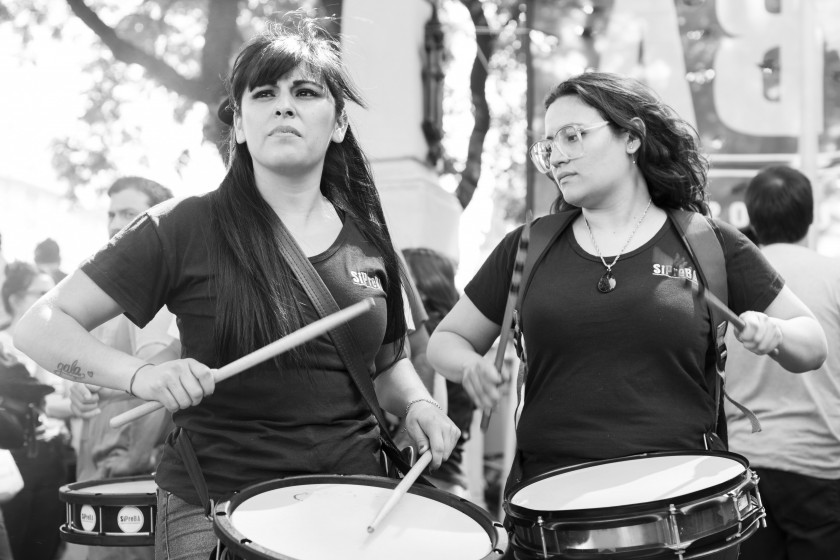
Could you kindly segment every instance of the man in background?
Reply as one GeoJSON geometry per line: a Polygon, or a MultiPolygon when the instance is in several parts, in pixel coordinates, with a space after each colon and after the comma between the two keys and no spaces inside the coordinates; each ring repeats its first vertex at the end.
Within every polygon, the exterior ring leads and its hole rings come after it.
{"type": "MultiPolygon", "coordinates": [[[[831,352],[821,369],[792,376],[769,357],[752,354],[736,341],[730,329],[726,384],[729,395],[754,411],[762,424],[763,431],[753,434],[748,420],[740,410],[726,402],[730,449],[747,457],[760,478],[759,489],[767,514],[767,528],[759,530],[741,546],[740,560],[836,560],[840,551],[840,352],[831,352]]],[[[763,253],[787,284],[812,311],[825,331],[828,340],[840,341],[840,260],[822,256],[807,247],[807,234],[813,219],[813,199],[810,181],[800,172],[785,166],[764,168],[750,182],[744,195],[750,222],[763,253]]]]}
{"type": "Polygon", "coordinates": [[[37,244],[34,251],[34,261],[39,270],[48,274],[52,277],[57,285],[67,274],[61,270],[61,258],[59,245],[53,238],[48,238],[37,244]]]}
{"type": "MultiPolygon", "coordinates": [[[[157,453],[171,427],[171,415],[165,410],[159,410],[117,429],[110,428],[110,419],[140,405],[143,401],[120,391],[77,383],[70,389],[74,412],[84,419],[80,435],[76,473],[78,482],[119,477],[151,474],[156,467],[157,453]]],[[[147,326],[140,330],[122,314],[91,331],[105,344],[132,354],[153,364],[180,358],[180,345],[173,315],[164,307],[147,326]]],[[[172,193],[160,184],[145,178],[131,176],[118,179],[109,189],[108,231],[111,238],[144,211],[172,197],[172,193]]],[[[154,558],[154,547],[97,547],[88,548],[87,560],[150,560],[154,558]]]]}

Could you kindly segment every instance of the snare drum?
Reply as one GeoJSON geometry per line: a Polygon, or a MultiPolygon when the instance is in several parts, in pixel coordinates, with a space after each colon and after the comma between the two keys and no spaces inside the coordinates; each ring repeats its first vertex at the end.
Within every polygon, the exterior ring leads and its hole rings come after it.
{"type": "Polygon", "coordinates": [[[215,507],[214,530],[220,541],[222,557],[242,559],[325,560],[392,560],[396,558],[403,560],[487,560],[501,558],[507,547],[507,534],[500,524],[491,520],[485,511],[470,502],[428,486],[414,485],[371,534],[366,530],[399,482],[393,479],[368,476],[312,475],[275,480],[250,487],[215,507]]]}
{"type": "Polygon", "coordinates": [[[98,546],[153,546],[156,509],[156,485],[151,475],[72,483],[61,487],[59,493],[61,501],[66,503],[66,523],[60,527],[61,539],[71,543],[98,546]]]}
{"type": "Polygon", "coordinates": [[[685,453],[662,452],[589,463],[556,470],[516,485],[507,494],[503,507],[514,527],[511,544],[516,560],[556,558],[668,558],[696,558],[735,547],[754,533],[765,514],[757,488],[758,476],[749,469],[747,459],[732,453],[704,451],[685,453]]]}

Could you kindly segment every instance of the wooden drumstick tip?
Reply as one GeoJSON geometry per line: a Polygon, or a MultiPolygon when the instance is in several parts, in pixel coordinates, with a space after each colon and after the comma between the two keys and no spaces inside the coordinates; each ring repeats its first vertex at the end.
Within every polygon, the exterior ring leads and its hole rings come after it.
{"type": "Polygon", "coordinates": [[[431,451],[429,449],[423,453],[398,485],[394,489],[386,502],[371,523],[367,527],[367,533],[372,534],[382,519],[386,517],[390,512],[406,494],[411,486],[417,479],[425,468],[430,464],[432,457],[431,451]]]}

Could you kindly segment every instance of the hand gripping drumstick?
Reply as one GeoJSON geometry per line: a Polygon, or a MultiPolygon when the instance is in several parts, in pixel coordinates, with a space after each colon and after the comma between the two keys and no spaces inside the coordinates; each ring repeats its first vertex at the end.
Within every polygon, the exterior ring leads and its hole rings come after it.
{"type": "MultiPolygon", "coordinates": [[[[708,289],[704,285],[698,281],[696,284],[699,295],[710,305],[716,309],[720,313],[739,330],[743,330],[746,326],[745,322],[737,315],[708,289]]],[[[774,348],[769,354],[775,356],[779,353],[779,348],[774,348]]],[[[695,283],[690,280],[687,280],[693,284],[695,283]]]]}
{"type": "MultiPolygon", "coordinates": [[[[309,324],[255,351],[236,360],[214,372],[214,381],[218,383],[269,359],[288,351],[327,332],[372,308],[376,304],[371,297],[309,324]]],[[[116,416],[110,420],[110,427],[117,428],[163,407],[158,401],[149,401],[141,405],[116,416]]]]}
{"type": "MultiPolygon", "coordinates": [[[[519,246],[516,257],[503,318],[501,334],[494,362],[496,370],[501,373],[503,368],[505,352],[510,338],[513,313],[517,300],[522,294],[521,279],[529,244],[531,213],[528,211],[523,229],[520,237],[519,246]]],[[[480,426],[482,432],[486,432],[489,425],[492,409],[485,409],[482,414],[480,426]]]]}
{"type": "Polygon", "coordinates": [[[431,450],[426,450],[394,489],[386,502],[380,510],[374,519],[367,528],[367,533],[373,533],[378,525],[387,514],[394,508],[416,480],[424,469],[430,464],[432,457],[431,450]]]}

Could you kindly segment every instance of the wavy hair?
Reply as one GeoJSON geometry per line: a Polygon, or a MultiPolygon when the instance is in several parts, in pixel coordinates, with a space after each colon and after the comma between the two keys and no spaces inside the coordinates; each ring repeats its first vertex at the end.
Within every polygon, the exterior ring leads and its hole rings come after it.
{"type": "MultiPolygon", "coordinates": [[[[640,140],[640,147],[636,154],[636,162],[648,186],[653,203],[660,207],[689,210],[708,215],[706,188],[709,164],[707,159],[700,151],[697,131],[660,98],[652,89],[633,78],[606,72],[585,72],[561,82],[547,94],[544,103],[546,109],[559,98],[572,95],[596,110],[614,131],[627,131],[640,140]]],[[[573,207],[558,192],[558,197],[552,205],[552,213],[573,207]]]]}
{"type": "MultiPolygon", "coordinates": [[[[216,239],[210,257],[217,273],[218,296],[214,335],[219,361],[228,362],[288,334],[303,325],[293,288],[297,283],[290,265],[283,259],[278,248],[275,233],[281,221],[257,190],[253,162],[246,143],[238,144],[232,128],[229,137],[230,155],[227,171],[218,189],[211,194],[211,230],[216,239]]],[[[286,15],[281,21],[268,23],[265,30],[248,41],[237,56],[226,83],[229,109],[238,114],[243,93],[263,85],[272,84],[299,66],[322,80],[334,99],[337,117],[343,114],[347,101],[365,107],[363,100],[341,61],[339,44],[316,21],[297,11],[286,15]]],[[[375,246],[383,257],[386,274],[387,311],[391,320],[384,338],[399,346],[404,343],[406,326],[401,289],[404,274],[392,243],[368,161],[349,125],[342,143],[331,142],[327,150],[320,185],[320,192],[339,210],[356,218],[363,236],[375,246]]],[[[306,352],[304,348],[287,353],[290,359],[302,366],[306,352]]]]}

